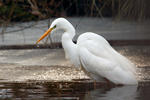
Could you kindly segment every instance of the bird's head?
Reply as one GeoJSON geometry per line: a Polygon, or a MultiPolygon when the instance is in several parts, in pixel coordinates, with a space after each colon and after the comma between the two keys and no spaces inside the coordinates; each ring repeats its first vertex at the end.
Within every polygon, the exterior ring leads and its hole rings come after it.
{"type": "Polygon", "coordinates": [[[63,30],[64,32],[67,31],[71,30],[75,31],[74,28],[71,23],[64,18],[57,18],[57,19],[53,21],[49,29],[37,40],[36,44],[37,44],[49,34],[54,30],[63,30]]]}

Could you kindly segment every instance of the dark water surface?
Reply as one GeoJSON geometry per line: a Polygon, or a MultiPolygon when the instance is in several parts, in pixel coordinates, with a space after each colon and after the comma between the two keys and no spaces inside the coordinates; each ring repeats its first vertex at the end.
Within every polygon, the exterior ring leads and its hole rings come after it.
{"type": "Polygon", "coordinates": [[[1,79],[0,86],[0,100],[44,100],[42,99],[47,100],[150,100],[150,67],[148,66],[144,66],[146,67],[139,67],[139,72],[138,76],[140,77],[139,84],[134,86],[117,86],[112,84],[100,83],[95,83],[89,79],[83,80],[85,79],[79,80],[75,80],[71,82],[55,82],[41,81],[30,80],[26,82],[2,82],[2,80],[1,79]]]}
{"type": "Polygon", "coordinates": [[[0,83],[0,99],[9,100],[9,99],[20,100],[24,99],[25,100],[43,100],[41,99],[48,100],[149,100],[150,96],[150,82],[144,82],[138,84],[140,85],[136,86],[112,86],[100,83],[97,83],[97,86],[94,86],[94,84],[89,82],[46,82],[43,83],[39,82],[34,83],[30,82],[28,83],[0,83]]]}
{"type": "Polygon", "coordinates": [[[150,67],[143,67],[139,68],[141,73],[143,73],[143,74],[139,74],[139,76],[141,75],[141,80],[140,80],[138,85],[132,86],[116,86],[112,84],[100,83],[94,83],[93,81],[89,80],[75,80],[72,82],[58,82],[38,81],[31,81],[31,80],[27,82],[1,82],[0,85],[0,100],[44,100],[42,99],[47,100],[149,100],[150,98],[150,67]]]}

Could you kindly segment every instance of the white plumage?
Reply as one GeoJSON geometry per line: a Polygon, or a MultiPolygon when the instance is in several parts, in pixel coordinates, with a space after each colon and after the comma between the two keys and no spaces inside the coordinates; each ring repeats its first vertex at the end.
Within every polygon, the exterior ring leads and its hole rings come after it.
{"type": "MultiPolygon", "coordinates": [[[[126,58],[120,54],[110,46],[106,39],[105,39],[101,36],[91,32],[88,32],[84,33],[78,37],[77,44],[74,44],[72,40],[75,34],[75,30],[71,23],[65,19],[63,18],[59,18],[55,20],[54,20],[49,30],[52,29],[50,30],[60,29],[64,31],[63,35],[62,36],[62,44],[65,51],[66,57],[70,59],[70,60],[76,67],[80,67],[82,65],[83,68],[91,75],[88,75],[97,81],[101,81],[102,78],[105,78],[116,84],[127,84],[129,85],[138,83],[136,79],[136,74],[135,65],[132,63],[126,58]]],[[[42,39],[40,39],[36,42],[38,42],[42,39]]]]}

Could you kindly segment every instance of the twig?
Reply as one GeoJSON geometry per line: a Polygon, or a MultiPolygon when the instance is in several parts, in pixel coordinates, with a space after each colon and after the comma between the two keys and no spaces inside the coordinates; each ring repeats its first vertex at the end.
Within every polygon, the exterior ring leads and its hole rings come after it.
{"type": "Polygon", "coordinates": [[[37,24],[35,22],[34,24],[27,26],[17,30],[7,31],[4,32],[6,33],[11,33],[21,31],[32,27],[37,24]]]}
{"type": "Polygon", "coordinates": [[[32,13],[32,14],[37,15],[41,18],[44,18],[45,16],[41,14],[41,13],[38,8],[37,4],[35,0],[28,0],[29,4],[31,5],[32,13]]]}
{"type": "Polygon", "coordinates": [[[3,38],[5,38],[4,35],[5,32],[7,27],[7,24],[4,23],[3,25],[2,23],[3,27],[1,32],[2,38],[3,43],[5,39],[3,38]]]}
{"type": "Polygon", "coordinates": [[[11,15],[12,17],[15,7],[15,2],[14,4],[15,0],[14,2],[13,0],[12,5],[10,12],[8,16],[8,18],[6,22],[4,22],[2,32],[1,30],[2,38],[3,43],[4,41],[4,33],[7,33],[4,31],[6,31],[8,24],[11,20],[11,15]]]}

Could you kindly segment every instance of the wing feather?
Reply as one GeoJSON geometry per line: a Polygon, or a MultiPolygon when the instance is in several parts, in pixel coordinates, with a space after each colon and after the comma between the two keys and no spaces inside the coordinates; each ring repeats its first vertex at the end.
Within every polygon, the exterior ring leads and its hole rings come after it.
{"type": "MultiPolygon", "coordinates": [[[[80,60],[82,64],[86,71],[87,71],[92,74],[93,74],[98,77],[104,77],[113,82],[119,84],[135,84],[136,82],[136,80],[133,74],[129,71],[125,71],[121,68],[120,67],[119,65],[109,60],[99,57],[96,56],[90,53],[86,48],[82,47],[79,50],[79,52],[80,60]]],[[[98,79],[97,77],[96,79],[98,79]]]]}
{"type": "Polygon", "coordinates": [[[101,36],[97,35],[93,33],[85,33],[79,37],[77,42],[79,50],[79,54],[81,62],[86,70],[91,73],[98,76],[104,77],[112,81],[112,82],[119,83],[128,83],[132,84],[137,82],[134,74],[136,73],[134,64],[133,64],[126,58],[113,49],[107,41],[101,36]]]}
{"type": "Polygon", "coordinates": [[[113,62],[117,63],[120,67],[121,68],[127,71],[129,70],[133,72],[136,76],[136,68],[134,64],[125,57],[123,56],[114,49],[111,46],[103,37],[93,33],[89,32],[85,33],[79,37],[78,42],[79,47],[84,47],[94,55],[105,59],[108,59],[113,62]]]}

